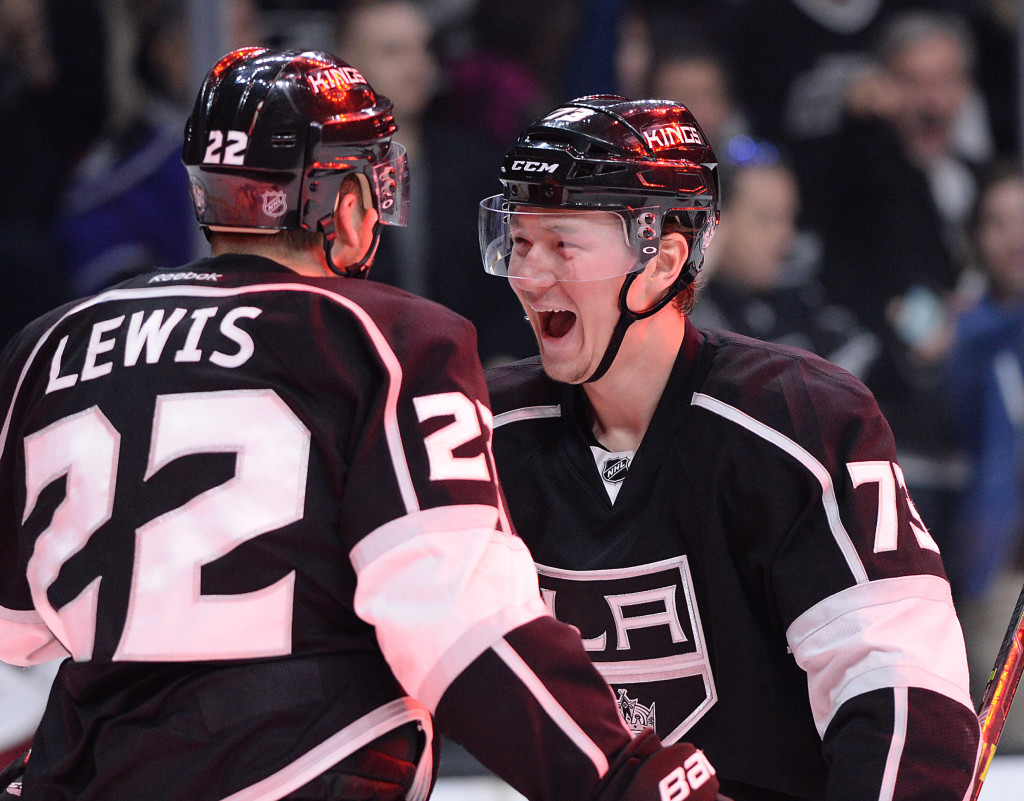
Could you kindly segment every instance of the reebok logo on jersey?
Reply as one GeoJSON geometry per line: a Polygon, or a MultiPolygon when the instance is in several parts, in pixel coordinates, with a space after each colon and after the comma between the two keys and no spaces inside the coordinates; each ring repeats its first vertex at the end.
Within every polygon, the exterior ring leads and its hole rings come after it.
{"type": "Polygon", "coordinates": [[[615,457],[606,460],[602,474],[604,480],[610,482],[621,482],[625,477],[629,466],[630,460],[626,457],[615,457]]]}
{"type": "Polygon", "coordinates": [[[696,751],[684,761],[683,766],[675,768],[662,779],[658,783],[660,801],[680,801],[690,796],[692,791],[701,787],[715,774],[715,770],[701,751],[696,751]]]}
{"type": "Polygon", "coordinates": [[[190,271],[186,272],[163,273],[152,277],[148,283],[159,283],[172,281],[187,280],[219,281],[224,275],[216,273],[196,273],[190,271]]]}

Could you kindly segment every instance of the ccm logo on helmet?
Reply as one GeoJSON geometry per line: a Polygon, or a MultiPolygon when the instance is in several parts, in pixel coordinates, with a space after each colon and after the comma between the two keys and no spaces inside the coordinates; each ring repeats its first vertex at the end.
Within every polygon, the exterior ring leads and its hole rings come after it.
{"type": "Polygon", "coordinates": [[[688,144],[704,145],[700,132],[693,126],[674,123],[668,125],[652,127],[643,131],[644,138],[652,149],[665,148],[688,144]]]}
{"type": "Polygon", "coordinates": [[[715,770],[701,751],[696,751],[684,761],[683,766],[674,769],[658,782],[660,801],[680,801],[690,796],[691,792],[701,787],[715,774],[715,770]]]}
{"type": "Polygon", "coordinates": [[[306,76],[310,88],[315,92],[323,92],[340,88],[346,89],[355,84],[368,84],[365,79],[358,70],[349,66],[338,68],[326,68],[312,72],[306,76]]]}
{"type": "Polygon", "coordinates": [[[554,173],[558,167],[557,163],[550,164],[541,162],[517,160],[512,163],[511,168],[513,171],[554,173]]]}

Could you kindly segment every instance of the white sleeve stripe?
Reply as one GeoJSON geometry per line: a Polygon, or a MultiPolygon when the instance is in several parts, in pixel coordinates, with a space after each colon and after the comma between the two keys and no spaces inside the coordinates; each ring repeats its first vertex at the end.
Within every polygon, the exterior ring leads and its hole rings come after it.
{"type": "Polygon", "coordinates": [[[798,664],[807,672],[809,697],[816,726],[821,737],[840,706],[857,695],[888,687],[915,687],[934,691],[973,710],[969,692],[967,663],[962,633],[952,601],[948,583],[938,576],[918,575],[878,580],[850,587],[822,601],[791,624],[786,636],[798,664]]]}
{"type": "Polygon", "coordinates": [[[792,622],[787,630],[787,639],[794,649],[802,641],[848,612],[900,601],[909,597],[952,605],[950,584],[943,578],[928,574],[898,576],[874,580],[865,585],[853,585],[820,601],[792,622]]]}
{"type": "Polygon", "coordinates": [[[844,557],[855,580],[859,583],[868,582],[867,572],[853,543],[841,520],[832,479],[825,466],[796,442],[738,409],[710,396],[700,393],[694,393],[691,404],[708,410],[743,427],[792,456],[813,474],[822,487],[822,502],[831,533],[844,557]]]}
{"type": "MultiPolygon", "coordinates": [[[[836,697],[835,710],[852,698],[879,689],[902,687],[912,687],[930,690],[968,707],[972,706],[968,691],[957,682],[936,674],[932,669],[924,666],[902,665],[892,665],[872,669],[851,680],[836,697]]],[[[826,729],[831,717],[822,728],[822,732],[826,729]]]]}
{"type": "Polygon", "coordinates": [[[381,526],[358,543],[349,556],[358,576],[353,608],[359,617],[376,628],[377,639],[393,672],[408,692],[419,698],[433,710],[447,687],[477,656],[512,629],[548,613],[539,593],[537,573],[528,549],[516,535],[496,530],[499,510],[487,504],[439,507],[411,514],[381,526]]]}
{"type": "Polygon", "coordinates": [[[379,737],[409,722],[417,722],[425,736],[425,745],[414,775],[414,781],[408,797],[409,801],[425,801],[431,784],[433,731],[431,718],[427,710],[412,698],[402,697],[376,709],[353,722],[288,765],[260,781],[226,797],[221,801],[277,801],[316,778],[333,766],[379,737]]]}
{"type": "Polygon", "coordinates": [[[894,720],[893,733],[881,784],[878,801],[892,801],[894,797],[896,784],[906,739],[907,730],[909,699],[909,690],[905,687],[896,687],[894,693],[894,720]]]}
{"type": "Polygon", "coordinates": [[[447,531],[483,528],[493,528],[497,517],[497,510],[494,506],[465,504],[456,506],[442,506],[421,511],[391,520],[368,534],[351,550],[349,558],[358,574],[376,559],[395,548],[427,533],[442,533],[447,531]]]}
{"type": "Polygon", "coordinates": [[[550,692],[519,654],[506,642],[502,640],[493,646],[493,649],[523,683],[545,711],[558,726],[570,739],[592,762],[600,779],[606,775],[609,767],[606,755],[601,750],[550,692]]]}
{"type": "Polygon", "coordinates": [[[532,599],[515,606],[509,606],[478,622],[461,636],[437,661],[430,671],[425,674],[416,694],[430,710],[435,711],[442,697],[454,680],[474,661],[489,648],[501,641],[505,634],[536,619],[549,616],[550,612],[542,600],[532,599]]]}
{"type": "Polygon", "coordinates": [[[525,420],[557,417],[561,416],[561,406],[557,404],[555,405],[545,405],[519,408],[494,415],[493,427],[496,429],[506,424],[525,420]]]}
{"type": "Polygon", "coordinates": [[[226,297],[264,292],[299,292],[323,296],[348,309],[362,324],[384,365],[389,377],[384,419],[384,429],[392,464],[407,512],[419,511],[419,504],[402,442],[397,416],[397,402],[403,378],[401,365],[385,337],[366,311],[350,299],[329,290],[314,285],[283,283],[255,285],[229,288],[198,286],[161,286],[157,288],[145,288],[110,290],[87,300],[70,309],[40,337],[26,361],[19,378],[0,433],[0,457],[4,452],[15,402],[28,371],[36,355],[56,327],[64,320],[82,310],[111,301],[155,297],[226,297]]]}

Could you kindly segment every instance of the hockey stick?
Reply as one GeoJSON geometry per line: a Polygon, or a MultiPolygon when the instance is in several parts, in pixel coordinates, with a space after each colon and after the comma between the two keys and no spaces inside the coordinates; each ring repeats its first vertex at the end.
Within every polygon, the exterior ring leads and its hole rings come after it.
{"type": "Polygon", "coordinates": [[[989,768],[1015,692],[1024,670],[1024,587],[1022,587],[1011,619],[983,694],[978,714],[981,727],[981,746],[970,801],[977,801],[989,768]]]}

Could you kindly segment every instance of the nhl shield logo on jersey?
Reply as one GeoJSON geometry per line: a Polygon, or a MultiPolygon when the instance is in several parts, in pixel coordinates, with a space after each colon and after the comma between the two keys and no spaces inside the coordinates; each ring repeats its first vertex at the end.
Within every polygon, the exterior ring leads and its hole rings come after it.
{"type": "Polygon", "coordinates": [[[284,191],[276,190],[269,190],[262,193],[262,205],[263,211],[268,217],[277,218],[283,216],[287,210],[287,199],[284,191]]]}
{"type": "Polygon", "coordinates": [[[605,463],[602,472],[604,480],[610,482],[619,482],[623,481],[627,473],[630,462],[629,458],[623,457],[611,457],[605,463]]]}
{"type": "Polygon", "coordinates": [[[686,555],[675,558],[626,568],[579,571],[537,565],[542,596],[555,617],[578,628],[592,661],[615,691],[624,720],[635,732],[651,725],[665,742],[676,742],[717,702],[717,695],[686,555]]]}

